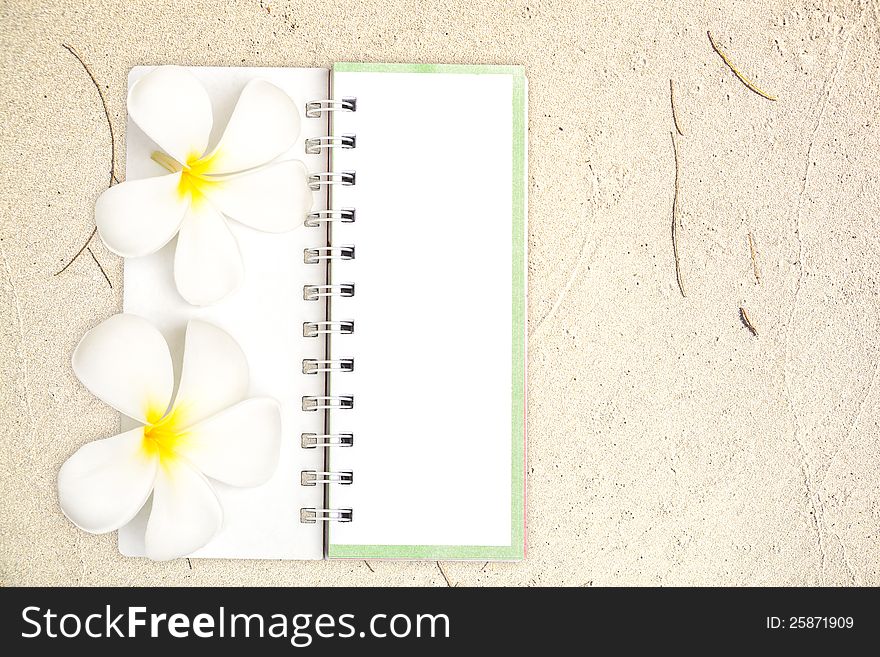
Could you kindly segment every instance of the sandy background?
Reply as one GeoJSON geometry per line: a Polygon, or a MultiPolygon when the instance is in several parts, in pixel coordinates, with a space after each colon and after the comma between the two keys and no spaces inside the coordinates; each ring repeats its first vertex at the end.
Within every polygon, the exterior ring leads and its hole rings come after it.
{"type": "Polygon", "coordinates": [[[90,536],[75,529],[56,508],[55,481],[59,466],[83,441],[115,431],[118,417],[77,383],[68,364],[72,349],[85,330],[121,308],[121,262],[95,240],[90,247],[114,286],[109,286],[88,251],[61,275],[53,276],[90,234],[93,202],[109,181],[110,134],[95,86],[63,43],[78,50],[105,92],[117,145],[117,171],[123,171],[125,74],[136,64],[329,66],[334,60],[525,64],[530,82],[529,262],[529,557],[519,564],[443,563],[451,584],[880,584],[880,393],[876,381],[880,361],[878,277],[880,270],[880,8],[875,1],[751,3],[531,2],[489,4],[455,0],[427,9],[419,2],[78,2],[1,1],[0,161],[2,381],[2,557],[0,572],[3,584],[111,584],[448,585],[435,563],[153,562],[120,558],[113,536],[90,536]],[[679,125],[679,248],[686,299],[676,285],[670,238],[674,175],[669,79],[674,78],[679,125]],[[745,89],[709,46],[707,28],[740,68],[780,100],[772,103],[745,89]],[[752,232],[760,281],[756,280],[747,239],[752,232]],[[739,308],[746,308],[757,338],[740,321],[739,308]]]}

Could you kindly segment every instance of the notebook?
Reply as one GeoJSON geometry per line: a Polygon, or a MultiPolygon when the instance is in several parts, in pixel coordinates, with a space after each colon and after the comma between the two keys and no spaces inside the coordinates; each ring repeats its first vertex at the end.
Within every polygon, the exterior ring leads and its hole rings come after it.
{"type": "MultiPolygon", "coordinates": [[[[192,557],[267,559],[367,558],[515,560],[525,554],[525,384],[527,83],[522,67],[337,63],[330,69],[188,67],[207,89],[213,105],[215,133],[223,128],[245,84],[259,77],[286,91],[300,111],[301,137],[283,159],[299,160],[308,169],[314,204],[300,228],[271,236],[230,220],[244,262],[244,284],[220,304],[193,307],[180,296],[173,279],[174,241],[152,255],[124,260],[123,310],[146,318],[162,330],[178,368],[187,321],[203,319],[223,328],[241,345],[250,366],[250,395],[274,397],[282,406],[283,438],[279,466],[267,484],[246,490],[215,484],[225,514],[221,531],[192,557]]],[[[128,181],[164,173],[150,157],[156,145],[129,119],[126,138],[126,174],[128,181]]],[[[121,553],[142,556],[148,506],[118,533],[121,553]]],[[[152,69],[139,66],[130,72],[129,87],[152,69]]]]}

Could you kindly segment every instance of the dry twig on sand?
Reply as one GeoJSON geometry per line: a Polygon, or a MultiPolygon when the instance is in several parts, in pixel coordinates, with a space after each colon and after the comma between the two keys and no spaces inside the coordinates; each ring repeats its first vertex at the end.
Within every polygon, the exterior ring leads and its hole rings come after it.
{"type": "MultiPolygon", "coordinates": [[[[66,43],[61,46],[74,56],[88,75],[96,90],[100,99],[109,130],[111,146],[110,159],[110,166],[108,188],[119,182],[115,172],[116,150],[116,141],[105,97],[102,90],[90,68],[75,49],[66,43]]],[[[89,246],[92,239],[96,233],[96,226],[73,257],[58,271],[52,275],[56,276],[64,272],[83,252],[87,250],[98,267],[108,284],[112,288],[112,283],[103,267],[89,246]]]]}
{"type": "Polygon", "coordinates": [[[753,272],[757,283],[760,284],[761,280],[760,273],[757,262],[756,249],[754,244],[754,240],[751,231],[748,234],[748,240],[750,251],[751,260],[753,267],[753,272]]]}
{"type": "Polygon", "coordinates": [[[95,263],[98,267],[101,273],[112,290],[113,286],[109,277],[100,262],[99,262],[91,248],[92,247],[87,247],[87,251],[92,258],[95,263]]]}
{"type": "Polygon", "coordinates": [[[777,101],[776,97],[769,94],[758,87],[742,73],[738,69],[724,52],[719,47],[714,40],[710,32],[707,30],[707,35],[712,46],[716,53],[720,56],[723,61],[743,84],[749,89],[760,96],[771,101],[777,101]]]}
{"type": "Polygon", "coordinates": [[[673,147],[675,169],[674,184],[674,192],[672,208],[672,213],[671,232],[674,260],[676,280],[682,297],[686,296],[681,274],[680,261],[677,236],[677,230],[679,221],[678,216],[679,174],[679,162],[676,138],[674,133],[670,131],[673,147]]]}
{"type": "Polygon", "coordinates": [[[744,326],[751,332],[753,336],[757,337],[758,333],[755,327],[752,323],[749,317],[747,312],[744,307],[739,307],[740,314],[740,318],[744,326]]]}
{"type": "Polygon", "coordinates": [[[680,127],[677,115],[674,97],[674,92],[673,81],[671,78],[669,81],[670,93],[670,101],[672,113],[673,121],[675,128],[677,132],[680,136],[684,136],[684,134],[680,127]]]}
{"type": "Polygon", "coordinates": [[[455,587],[454,586],[449,578],[442,565],[438,560],[436,563],[443,577],[446,582],[447,586],[451,587],[455,587]]]}

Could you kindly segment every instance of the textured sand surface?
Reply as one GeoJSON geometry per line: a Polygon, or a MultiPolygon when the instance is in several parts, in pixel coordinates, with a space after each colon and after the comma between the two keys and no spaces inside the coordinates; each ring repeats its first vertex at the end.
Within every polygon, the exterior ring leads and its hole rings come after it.
{"type": "Polygon", "coordinates": [[[104,91],[116,139],[118,172],[123,166],[126,71],[137,64],[329,66],[334,60],[525,64],[529,80],[529,557],[521,564],[443,563],[452,584],[758,584],[880,584],[880,388],[877,384],[880,250],[880,8],[876,0],[663,3],[607,2],[430,2],[116,2],[1,1],[0,144],[2,449],[0,581],[4,584],[113,584],[448,585],[435,563],[177,561],[158,564],[120,557],[113,536],[84,535],[61,516],[54,485],[59,466],[81,443],[116,430],[117,415],[78,384],[68,364],[71,351],[84,331],[121,308],[121,262],[96,239],[90,247],[112,282],[111,288],[88,251],[55,277],[92,229],[92,206],[109,179],[111,138],[96,88],[63,43],[80,53],[104,91]],[[679,250],[685,299],[676,284],[671,241],[674,170],[669,79],[673,78],[679,123],[679,250]],[[740,69],[779,101],[771,102],[746,89],[711,48],[707,29],[740,69]],[[742,325],[739,308],[745,307],[758,336],[742,325]],[[750,256],[748,233],[753,234],[759,283],[750,256]]]}

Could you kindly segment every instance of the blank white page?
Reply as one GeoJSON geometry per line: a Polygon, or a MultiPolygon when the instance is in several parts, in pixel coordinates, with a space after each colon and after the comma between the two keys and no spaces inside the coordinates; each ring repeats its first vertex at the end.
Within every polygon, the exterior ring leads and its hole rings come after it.
{"type": "MultiPolygon", "coordinates": [[[[324,306],[302,300],[302,285],[323,281],[322,267],[303,263],[303,248],[324,245],[327,234],[321,229],[302,226],[287,233],[270,235],[230,220],[244,262],[245,280],[240,289],[214,306],[192,307],[178,294],[173,278],[173,257],[176,239],[153,255],[125,260],[123,302],[124,311],[143,316],[156,324],[170,343],[178,377],[186,324],[191,317],[206,320],[226,330],[242,347],[250,367],[250,396],[274,396],[282,405],[283,436],[279,467],[269,482],[257,488],[236,488],[213,482],[224,509],[223,527],[213,540],[190,556],[220,558],[322,559],[323,527],[300,522],[300,507],[321,507],[324,497],[320,487],[301,487],[301,470],[322,470],[322,450],[301,448],[300,432],[323,433],[321,414],[301,411],[301,396],[321,394],[323,385],[319,378],[302,374],[302,358],[323,358],[323,340],[303,337],[302,322],[324,320],[324,306]]],[[[305,155],[304,139],[325,134],[328,122],[304,118],[305,102],[326,96],[329,72],[325,69],[192,67],[188,68],[207,88],[213,104],[214,118],[211,147],[218,141],[243,87],[253,78],[262,78],[284,89],[300,108],[302,131],[297,143],[281,159],[300,159],[309,171],[321,171],[327,166],[326,155],[305,155]]],[[[156,146],[130,119],[127,130],[127,179],[135,179],[168,173],[149,159],[156,146]]],[[[121,553],[138,557],[144,553],[143,541],[149,502],[135,519],[118,532],[121,553]]],[[[136,67],[129,76],[129,86],[149,71],[149,67],[136,67]]],[[[314,209],[321,209],[323,198],[316,193],[314,209]]]]}
{"type": "Polygon", "coordinates": [[[332,74],[333,98],[356,97],[356,111],[333,114],[333,135],[356,135],[355,149],[335,149],[331,158],[333,172],[355,171],[354,186],[333,186],[331,201],[333,208],[354,207],[355,223],[333,223],[331,239],[334,246],[355,246],[355,259],[332,261],[332,283],[355,283],[354,297],[332,297],[331,314],[335,320],[355,320],[354,334],[332,336],[332,358],[355,358],[354,371],[331,375],[331,395],[354,395],[354,408],[330,411],[331,432],[353,431],[354,446],[330,449],[330,471],[353,471],[353,484],[329,486],[330,507],[353,509],[353,521],[329,525],[328,553],[332,557],[519,559],[523,553],[523,450],[525,157],[525,78],[520,67],[485,67],[336,64],[332,74]]]}

